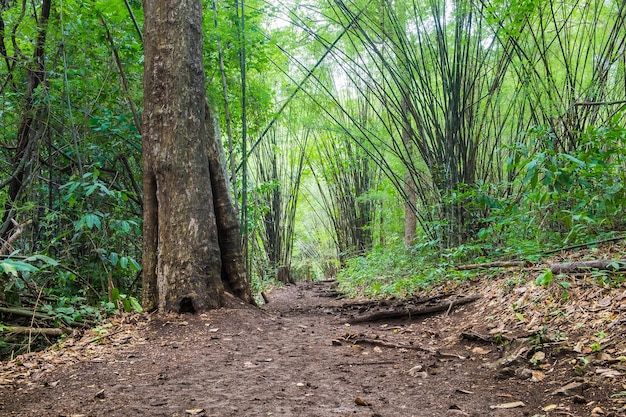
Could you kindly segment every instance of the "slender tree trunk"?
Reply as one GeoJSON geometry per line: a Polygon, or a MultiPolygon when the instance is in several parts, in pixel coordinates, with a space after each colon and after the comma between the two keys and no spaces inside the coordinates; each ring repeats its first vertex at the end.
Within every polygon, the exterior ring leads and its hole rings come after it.
{"type": "MultiPolygon", "coordinates": [[[[236,173],[237,173],[235,161],[231,120],[230,108],[228,98],[228,88],[224,62],[223,51],[220,37],[218,32],[217,39],[217,46],[220,72],[224,105],[224,113],[228,143],[230,176],[231,185],[233,188],[233,193],[237,195],[236,184],[236,173]]],[[[214,25],[217,32],[218,28],[217,11],[216,1],[212,0],[212,6],[214,17],[214,25]]]]}
{"type": "Polygon", "coordinates": [[[34,99],[35,92],[44,81],[45,77],[45,45],[47,34],[47,26],[51,8],[51,0],[43,0],[39,17],[39,26],[35,43],[32,61],[28,66],[23,114],[17,131],[17,147],[13,159],[13,174],[8,183],[7,197],[0,232],[0,238],[4,241],[10,239],[14,226],[13,219],[15,203],[19,200],[24,188],[24,183],[28,176],[29,168],[35,159],[34,153],[36,149],[38,139],[42,136],[45,128],[42,124],[37,123],[38,108],[34,99]]]}
{"type": "Polygon", "coordinates": [[[232,242],[239,239],[236,218],[232,219],[233,207],[229,198],[210,115],[206,105],[205,80],[202,56],[202,8],[200,0],[144,0],[144,38],[145,52],[143,125],[144,195],[143,301],[147,310],[195,312],[224,306],[224,291],[229,290],[249,303],[252,299],[239,250],[232,242]]]}
{"type": "MultiPolygon", "coordinates": [[[[406,196],[405,199],[405,211],[404,240],[405,245],[409,246],[413,244],[416,236],[417,218],[416,210],[417,204],[417,196],[415,180],[408,166],[413,160],[413,146],[411,138],[411,134],[410,121],[408,117],[404,117],[401,131],[402,141],[408,155],[407,160],[404,177],[404,184],[406,196]]],[[[403,94],[401,105],[401,110],[404,114],[408,114],[409,110],[408,101],[409,99],[406,94],[403,94]]]]}

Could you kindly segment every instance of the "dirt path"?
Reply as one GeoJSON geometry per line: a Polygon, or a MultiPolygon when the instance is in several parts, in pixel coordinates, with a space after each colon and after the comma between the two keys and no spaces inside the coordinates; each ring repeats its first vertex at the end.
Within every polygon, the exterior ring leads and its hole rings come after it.
{"type": "Polygon", "coordinates": [[[270,293],[270,302],[261,313],[251,308],[221,310],[198,316],[172,316],[168,318],[135,317],[136,322],[118,324],[100,341],[94,341],[94,334],[67,343],[65,349],[24,357],[21,361],[4,366],[5,372],[25,368],[24,377],[0,387],[0,416],[233,416],[421,416],[596,416],[622,415],[624,408],[609,395],[624,390],[619,369],[609,378],[596,372],[600,365],[579,378],[571,360],[576,355],[547,351],[547,358],[535,357],[536,351],[523,350],[523,362],[505,370],[499,349],[494,344],[463,339],[459,335],[479,318],[481,301],[425,317],[348,325],[350,311],[342,307],[343,302],[329,296],[329,283],[303,283],[270,293]],[[570,392],[555,392],[572,383],[570,392]]]}

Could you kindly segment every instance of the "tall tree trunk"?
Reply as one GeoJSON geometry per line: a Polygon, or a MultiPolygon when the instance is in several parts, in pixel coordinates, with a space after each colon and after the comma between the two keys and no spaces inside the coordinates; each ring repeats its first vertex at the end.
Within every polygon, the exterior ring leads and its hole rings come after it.
{"type": "Polygon", "coordinates": [[[215,135],[206,103],[204,73],[202,55],[202,8],[200,0],[144,0],[144,44],[145,50],[143,126],[144,192],[143,303],[147,310],[196,312],[223,306],[225,290],[230,290],[245,301],[252,302],[242,258],[233,241],[239,238],[236,220],[232,220],[227,188],[219,159],[215,135]]]}

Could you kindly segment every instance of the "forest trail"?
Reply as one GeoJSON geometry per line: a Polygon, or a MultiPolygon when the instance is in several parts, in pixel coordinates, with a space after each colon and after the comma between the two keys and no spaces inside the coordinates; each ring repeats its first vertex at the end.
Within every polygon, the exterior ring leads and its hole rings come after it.
{"type": "MultiPolygon", "coordinates": [[[[350,324],[356,315],[360,317],[380,306],[336,298],[330,281],[301,283],[273,291],[262,311],[247,306],[213,311],[201,315],[127,316],[99,329],[65,341],[63,347],[21,357],[0,367],[0,416],[49,416],[53,417],[140,416],[405,416],[615,416],[624,414],[624,320],[613,326],[619,336],[601,352],[575,351],[583,333],[565,342],[547,338],[549,326],[544,326],[544,340],[528,338],[528,324],[517,326],[521,319],[511,311],[509,295],[515,299],[536,288],[520,285],[508,292],[496,283],[470,283],[454,291],[481,296],[479,300],[426,315],[350,324]]],[[[612,311],[626,307],[624,287],[609,290],[612,311]]],[[[381,306],[386,311],[394,306],[389,302],[381,306]]]]}

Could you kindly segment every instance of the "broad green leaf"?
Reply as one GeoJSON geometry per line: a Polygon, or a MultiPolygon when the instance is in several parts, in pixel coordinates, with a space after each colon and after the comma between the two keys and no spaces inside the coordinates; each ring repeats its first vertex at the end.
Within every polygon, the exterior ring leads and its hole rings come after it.
{"type": "Polygon", "coordinates": [[[45,255],[37,254],[38,255],[33,255],[25,259],[25,261],[31,262],[37,260],[43,261],[45,263],[50,266],[58,266],[59,262],[52,258],[45,255]]]}
{"type": "Polygon", "coordinates": [[[111,252],[109,255],[109,260],[112,265],[115,266],[118,264],[119,259],[119,255],[115,252],[111,252]]]}
{"type": "Polygon", "coordinates": [[[39,270],[38,268],[28,263],[20,261],[17,261],[9,259],[6,259],[0,262],[0,266],[2,267],[4,273],[15,276],[17,276],[18,272],[22,272],[26,271],[31,272],[35,272],[39,270]]]}
{"type": "Polygon", "coordinates": [[[140,313],[144,310],[143,309],[141,305],[135,297],[129,297],[129,300],[132,307],[135,311],[135,312],[140,313]]]}

